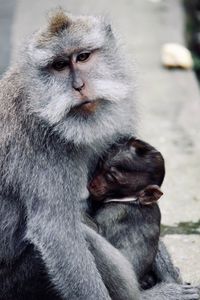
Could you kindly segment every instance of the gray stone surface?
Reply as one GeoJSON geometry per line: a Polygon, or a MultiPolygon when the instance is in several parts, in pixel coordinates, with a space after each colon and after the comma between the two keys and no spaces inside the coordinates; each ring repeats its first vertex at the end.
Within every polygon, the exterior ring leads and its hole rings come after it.
{"type": "Polygon", "coordinates": [[[200,236],[198,235],[167,235],[164,237],[164,241],[168,248],[170,253],[172,256],[176,265],[180,270],[183,275],[183,279],[187,282],[189,282],[198,285],[200,284],[200,270],[199,266],[200,256],[200,236]]]}
{"type": "Polygon", "coordinates": [[[9,0],[3,1],[5,0],[0,0],[0,50],[0,76],[6,69],[10,58],[11,42],[10,43],[11,33],[13,15],[15,10],[15,6],[16,0],[9,0]]]}
{"type": "MultiPolygon", "coordinates": [[[[193,72],[180,70],[170,71],[162,68],[160,61],[160,51],[163,43],[170,42],[184,43],[184,16],[180,0],[116,0],[104,0],[100,1],[84,0],[65,0],[59,1],[43,0],[39,1],[25,0],[18,0],[12,31],[12,41],[13,57],[15,57],[17,47],[23,38],[44,22],[44,15],[50,8],[60,5],[73,13],[94,13],[110,15],[113,22],[120,33],[130,58],[130,63],[136,58],[138,85],[138,100],[140,108],[141,120],[139,131],[140,136],[160,149],[166,160],[166,178],[163,188],[165,195],[160,202],[163,217],[163,224],[174,225],[182,221],[198,221],[200,217],[200,198],[199,193],[200,169],[200,97],[198,85],[193,72]]],[[[200,236],[171,235],[164,238],[167,243],[175,260],[183,272],[185,279],[200,283],[200,236]]]]}

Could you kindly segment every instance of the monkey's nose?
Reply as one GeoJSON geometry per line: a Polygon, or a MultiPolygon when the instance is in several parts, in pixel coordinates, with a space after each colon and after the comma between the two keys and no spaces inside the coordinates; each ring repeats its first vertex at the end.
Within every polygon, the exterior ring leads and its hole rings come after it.
{"type": "Polygon", "coordinates": [[[85,85],[84,82],[73,82],[72,86],[75,90],[79,92],[83,89],[85,85]]]}

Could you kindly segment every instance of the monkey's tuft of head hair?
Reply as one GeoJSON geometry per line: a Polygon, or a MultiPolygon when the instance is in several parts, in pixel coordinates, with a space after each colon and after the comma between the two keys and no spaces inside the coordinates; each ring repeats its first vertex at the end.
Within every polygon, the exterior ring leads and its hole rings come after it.
{"type": "Polygon", "coordinates": [[[64,12],[60,7],[58,10],[54,11],[50,17],[49,18],[49,31],[51,35],[59,34],[62,31],[68,27],[70,23],[70,19],[64,12]]]}
{"type": "Polygon", "coordinates": [[[30,112],[36,115],[48,124],[55,131],[67,141],[77,144],[82,144],[91,146],[111,143],[117,136],[132,135],[136,125],[136,115],[134,91],[132,76],[124,55],[121,51],[110,25],[104,18],[91,16],[76,16],[66,14],[63,10],[59,9],[50,18],[46,26],[35,33],[28,42],[23,50],[23,54],[20,59],[18,69],[21,69],[25,76],[28,98],[27,106],[30,112]]]}

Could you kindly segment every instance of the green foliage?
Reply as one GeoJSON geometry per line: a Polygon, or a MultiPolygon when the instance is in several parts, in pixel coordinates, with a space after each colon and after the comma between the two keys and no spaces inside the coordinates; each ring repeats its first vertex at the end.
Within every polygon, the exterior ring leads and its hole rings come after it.
{"type": "Polygon", "coordinates": [[[169,234],[196,234],[200,235],[200,220],[196,222],[180,222],[177,226],[173,226],[161,225],[161,235],[163,236],[169,234]]]}
{"type": "Polygon", "coordinates": [[[200,56],[196,55],[197,54],[193,54],[194,68],[195,71],[200,72],[200,56]]]}
{"type": "Polygon", "coordinates": [[[185,31],[186,41],[188,46],[192,52],[194,64],[194,69],[196,73],[199,80],[200,80],[200,42],[197,37],[200,33],[200,17],[199,19],[200,13],[200,1],[198,0],[183,0],[184,8],[185,6],[186,16],[186,24],[185,31]]]}

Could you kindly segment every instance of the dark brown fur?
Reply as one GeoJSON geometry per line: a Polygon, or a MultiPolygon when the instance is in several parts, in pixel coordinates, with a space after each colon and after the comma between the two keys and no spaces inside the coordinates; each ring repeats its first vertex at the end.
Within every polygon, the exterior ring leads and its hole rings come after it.
{"type": "Polygon", "coordinates": [[[141,204],[151,204],[156,201],[161,197],[162,193],[159,188],[164,178],[165,171],[164,160],[160,152],[159,152],[150,145],[138,139],[133,138],[124,144],[114,145],[104,158],[99,163],[94,177],[88,187],[94,201],[102,201],[114,198],[133,197],[137,197],[141,204]]]}

